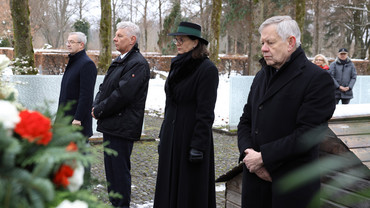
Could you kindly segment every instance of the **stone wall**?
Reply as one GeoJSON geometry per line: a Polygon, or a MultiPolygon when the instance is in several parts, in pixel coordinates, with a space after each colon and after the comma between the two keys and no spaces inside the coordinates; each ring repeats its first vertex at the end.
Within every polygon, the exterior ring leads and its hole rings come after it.
{"type": "MultiPolygon", "coordinates": [[[[39,50],[35,50],[35,64],[38,69],[45,75],[56,75],[60,74],[64,71],[65,67],[68,62],[68,51],[64,50],[41,49],[39,50]]],[[[229,74],[233,71],[235,71],[239,74],[243,74],[243,71],[246,70],[248,62],[248,56],[229,55],[220,57],[220,62],[218,66],[220,73],[225,73],[229,74]]],[[[148,61],[150,66],[151,70],[169,71],[171,62],[171,59],[175,56],[163,56],[157,53],[142,53],[148,61]]],[[[370,65],[369,60],[353,60],[357,70],[358,75],[370,75],[370,65]]],[[[90,51],[90,50],[86,52],[88,55],[95,63],[97,66],[99,55],[99,51],[90,51]]],[[[0,48],[0,54],[4,54],[11,59],[13,59],[13,48],[0,48]]],[[[118,52],[112,52],[112,60],[119,55],[118,52]]],[[[329,60],[333,62],[333,59],[329,60]]]]}

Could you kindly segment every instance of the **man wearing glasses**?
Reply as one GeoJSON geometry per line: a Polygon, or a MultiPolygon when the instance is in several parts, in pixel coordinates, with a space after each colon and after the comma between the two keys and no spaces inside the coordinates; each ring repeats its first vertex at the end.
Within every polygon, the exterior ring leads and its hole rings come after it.
{"type": "Polygon", "coordinates": [[[81,133],[88,138],[93,135],[92,128],[92,119],[90,114],[90,110],[92,106],[95,85],[97,74],[97,70],[95,64],[86,54],[85,47],[87,41],[86,34],[79,32],[73,32],[69,34],[66,44],[67,48],[70,53],[69,55],[69,60],[63,75],[59,99],[59,108],[64,107],[67,103],[72,102],[72,106],[65,113],[66,116],[73,116],[72,124],[84,127],[81,131],[81,133]]]}

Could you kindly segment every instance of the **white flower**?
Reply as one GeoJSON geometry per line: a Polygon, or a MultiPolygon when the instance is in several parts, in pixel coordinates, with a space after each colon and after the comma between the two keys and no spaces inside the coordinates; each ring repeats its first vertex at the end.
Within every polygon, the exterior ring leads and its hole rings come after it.
{"type": "Polygon", "coordinates": [[[68,187],[67,187],[69,191],[74,192],[80,189],[81,185],[83,184],[84,168],[81,162],[77,162],[76,168],[74,170],[73,176],[69,178],[68,179],[69,183],[68,187]]]}
{"type": "Polygon", "coordinates": [[[0,71],[4,70],[9,64],[10,62],[9,58],[4,55],[5,54],[0,54],[0,71]]]}
{"type": "Polygon", "coordinates": [[[10,96],[12,93],[16,99],[18,96],[18,90],[15,88],[14,88],[12,83],[8,82],[1,83],[1,79],[0,82],[0,97],[6,98],[10,96]]]}
{"type": "Polygon", "coordinates": [[[5,129],[13,129],[15,126],[20,120],[19,114],[15,106],[11,103],[7,101],[1,100],[0,101],[0,121],[5,129]]]}
{"type": "Polygon", "coordinates": [[[75,202],[70,202],[69,200],[65,200],[55,208],[88,208],[88,204],[86,202],[78,200],[73,201],[75,202]]]}

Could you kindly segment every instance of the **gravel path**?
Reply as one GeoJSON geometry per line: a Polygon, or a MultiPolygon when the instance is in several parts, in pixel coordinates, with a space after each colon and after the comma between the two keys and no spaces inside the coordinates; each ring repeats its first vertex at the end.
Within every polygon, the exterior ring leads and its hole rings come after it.
{"type": "MultiPolygon", "coordinates": [[[[145,115],[145,119],[144,132],[146,136],[143,140],[135,143],[131,157],[132,190],[131,201],[131,208],[149,208],[153,206],[153,202],[155,187],[158,156],[157,151],[159,129],[163,120],[162,118],[145,115]]],[[[238,156],[237,143],[237,137],[214,132],[215,164],[216,178],[225,173],[237,165],[238,156]]],[[[97,159],[91,167],[91,178],[92,176],[91,187],[93,193],[97,195],[99,199],[109,204],[108,196],[106,192],[106,185],[104,167],[102,148],[101,144],[91,146],[97,159]]],[[[223,208],[225,201],[224,183],[217,183],[216,186],[217,208],[223,208]]]]}

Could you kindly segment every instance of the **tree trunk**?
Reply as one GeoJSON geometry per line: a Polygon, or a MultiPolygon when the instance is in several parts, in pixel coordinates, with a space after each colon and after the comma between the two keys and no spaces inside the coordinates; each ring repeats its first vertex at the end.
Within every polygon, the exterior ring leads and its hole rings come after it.
{"type": "Polygon", "coordinates": [[[162,24],[163,26],[162,21],[162,0],[159,0],[158,3],[159,17],[159,31],[163,30],[162,29],[162,24]]]}
{"type": "Polygon", "coordinates": [[[105,73],[109,67],[110,63],[111,63],[112,53],[111,44],[112,40],[111,31],[112,26],[111,19],[112,21],[111,14],[111,0],[100,0],[101,6],[101,11],[100,32],[100,40],[101,46],[99,60],[98,66],[99,72],[101,72],[105,73]]]}
{"type": "Polygon", "coordinates": [[[117,0],[112,0],[112,22],[113,30],[111,31],[115,32],[117,30],[116,26],[117,26],[116,9],[117,4],[117,0]]]}
{"type": "Polygon", "coordinates": [[[148,40],[147,35],[148,31],[147,18],[147,12],[148,4],[148,0],[145,0],[144,7],[144,14],[143,18],[144,28],[144,51],[147,51],[147,38],[148,40]]]}
{"type": "MultiPolygon", "coordinates": [[[[244,67],[243,70],[243,75],[249,75],[249,73],[251,70],[251,65],[253,57],[254,56],[252,48],[253,48],[253,33],[254,23],[253,12],[249,12],[246,17],[247,23],[247,27],[248,27],[247,31],[249,31],[248,34],[247,38],[248,42],[248,62],[247,67],[244,67]]],[[[250,11],[254,11],[253,6],[253,1],[249,0],[249,5],[250,11]]]]}
{"type": "Polygon", "coordinates": [[[132,0],[130,2],[130,20],[132,23],[133,15],[133,4],[132,0]]]}
{"type": "Polygon", "coordinates": [[[22,58],[27,60],[28,64],[23,65],[33,67],[34,67],[34,53],[33,49],[31,32],[30,27],[30,22],[29,17],[30,13],[28,4],[28,0],[10,0],[11,16],[12,16],[14,33],[14,56],[17,58],[22,58]]]}
{"type": "Polygon", "coordinates": [[[361,19],[363,18],[362,15],[362,11],[358,10],[353,10],[354,29],[353,33],[355,41],[354,49],[353,58],[357,58],[364,59],[366,56],[366,50],[364,45],[362,27],[363,27],[362,24],[361,19]]]}
{"type": "Polygon", "coordinates": [[[222,0],[213,0],[212,16],[211,21],[211,25],[213,36],[211,40],[210,49],[210,59],[216,64],[219,62],[218,57],[219,47],[220,27],[220,20],[222,9],[222,0]]]}
{"type": "Polygon", "coordinates": [[[319,45],[320,39],[320,0],[315,0],[315,4],[314,8],[315,14],[314,18],[315,23],[314,32],[314,55],[316,55],[320,53],[320,47],[319,49],[320,43],[319,45]]]}
{"type": "Polygon", "coordinates": [[[305,12],[305,0],[295,0],[296,6],[296,18],[295,18],[301,31],[301,40],[303,40],[304,28],[305,12]]]}

